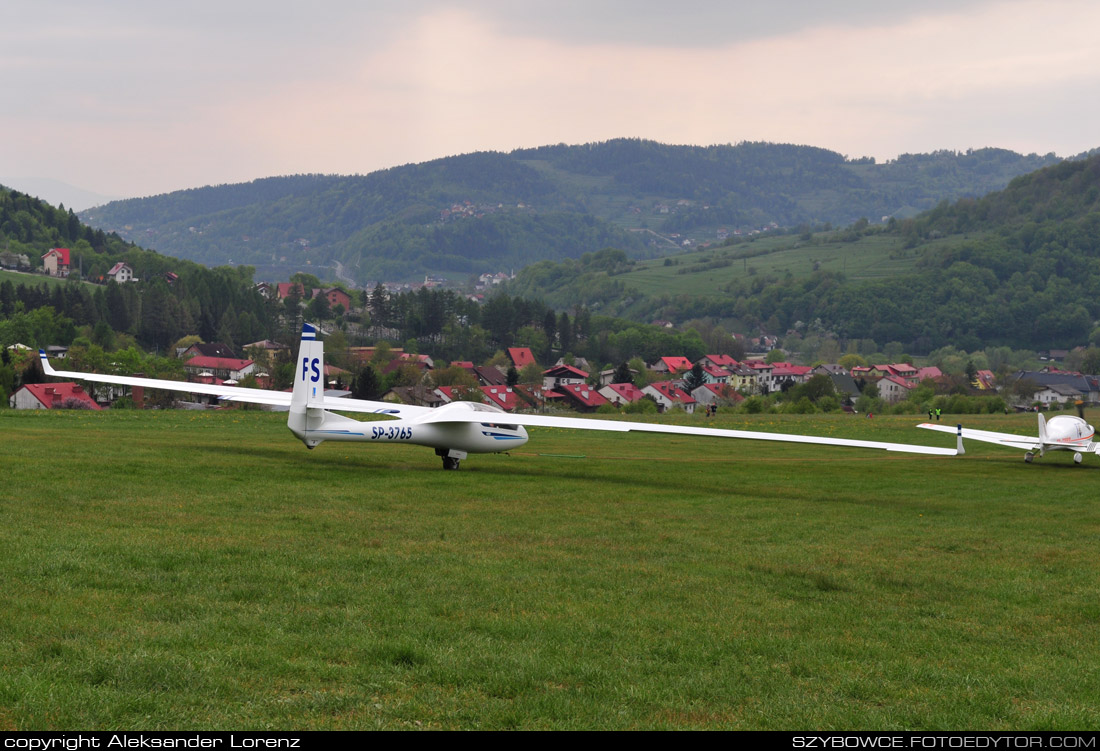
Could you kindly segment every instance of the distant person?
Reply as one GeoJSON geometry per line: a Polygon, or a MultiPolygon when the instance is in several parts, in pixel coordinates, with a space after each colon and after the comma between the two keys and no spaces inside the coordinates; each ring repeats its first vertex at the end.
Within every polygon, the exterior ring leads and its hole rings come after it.
{"type": "Polygon", "coordinates": [[[928,410],[928,417],[930,421],[934,418],[934,413],[933,408],[930,407],[928,410]]]}
{"type": "Polygon", "coordinates": [[[935,416],[937,421],[940,421],[941,417],[941,408],[936,408],[935,411],[935,416]]]}

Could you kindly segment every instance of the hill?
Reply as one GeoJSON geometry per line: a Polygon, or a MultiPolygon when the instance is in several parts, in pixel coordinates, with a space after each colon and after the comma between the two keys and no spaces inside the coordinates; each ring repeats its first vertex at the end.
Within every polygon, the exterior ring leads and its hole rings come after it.
{"type": "Polygon", "coordinates": [[[261,278],[285,278],[297,270],[333,269],[325,275],[363,284],[376,279],[414,279],[427,274],[467,275],[546,260],[559,261],[610,246],[624,249],[632,258],[651,258],[686,243],[711,242],[727,233],[769,226],[847,225],[861,217],[912,216],[945,200],[979,196],[1004,187],[1011,178],[1059,161],[1053,154],[1024,156],[1000,149],[908,155],[882,165],[814,147],[761,143],[702,147],[666,145],[632,138],[575,146],[548,146],[505,153],[475,153],[389,169],[362,176],[303,175],[267,178],[244,184],[215,186],[116,202],[80,213],[85,222],[160,251],[210,265],[241,263],[257,266],[261,278]]]}
{"type": "Polygon", "coordinates": [[[703,317],[732,322],[733,329],[781,334],[812,322],[844,339],[872,339],[880,345],[896,341],[904,351],[919,355],[949,344],[969,350],[991,345],[1042,349],[1082,345],[1095,334],[1100,308],[1100,155],[1084,160],[1066,162],[1014,179],[1006,189],[981,198],[945,202],[918,217],[876,226],[861,222],[839,231],[764,236],[652,261],[635,262],[622,253],[607,251],[560,264],[540,263],[521,271],[509,291],[557,306],[586,305],[605,313],[643,320],[661,317],[678,322],[703,317]]]}

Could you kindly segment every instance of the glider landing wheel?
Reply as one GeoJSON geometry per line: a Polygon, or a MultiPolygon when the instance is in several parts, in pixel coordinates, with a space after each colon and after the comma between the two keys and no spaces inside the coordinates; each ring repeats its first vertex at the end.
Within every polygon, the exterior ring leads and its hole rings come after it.
{"type": "Polygon", "coordinates": [[[1032,462],[1034,458],[1034,454],[1031,452],[1026,452],[1024,458],[1025,462],[1030,463],[1032,462]]]}
{"type": "Polygon", "coordinates": [[[1080,465],[1083,460],[1083,455],[1079,452],[1075,452],[1073,458],[1075,464],[1080,465]]]}
{"type": "Polygon", "coordinates": [[[455,458],[448,457],[444,456],[443,459],[443,470],[458,470],[459,468],[460,460],[455,458]]]}

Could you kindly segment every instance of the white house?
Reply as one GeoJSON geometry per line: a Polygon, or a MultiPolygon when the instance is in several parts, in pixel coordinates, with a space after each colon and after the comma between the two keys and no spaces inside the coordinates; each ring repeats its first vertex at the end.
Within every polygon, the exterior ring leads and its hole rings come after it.
{"type": "Polygon", "coordinates": [[[110,279],[118,283],[123,283],[135,281],[133,270],[128,265],[123,262],[118,262],[107,272],[106,276],[110,279]]]}

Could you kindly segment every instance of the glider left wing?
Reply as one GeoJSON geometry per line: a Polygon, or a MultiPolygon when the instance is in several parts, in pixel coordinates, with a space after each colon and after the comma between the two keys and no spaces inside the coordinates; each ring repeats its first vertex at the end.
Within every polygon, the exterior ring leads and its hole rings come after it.
{"type": "MultiPolygon", "coordinates": [[[[39,350],[43,371],[48,376],[67,378],[89,381],[214,396],[224,401],[250,403],[273,406],[290,406],[292,395],[288,392],[179,381],[132,376],[125,376],[54,370],[43,350],[39,350]]],[[[414,418],[430,412],[432,408],[375,401],[325,397],[313,406],[335,411],[378,414],[401,418],[414,418]]]]}

